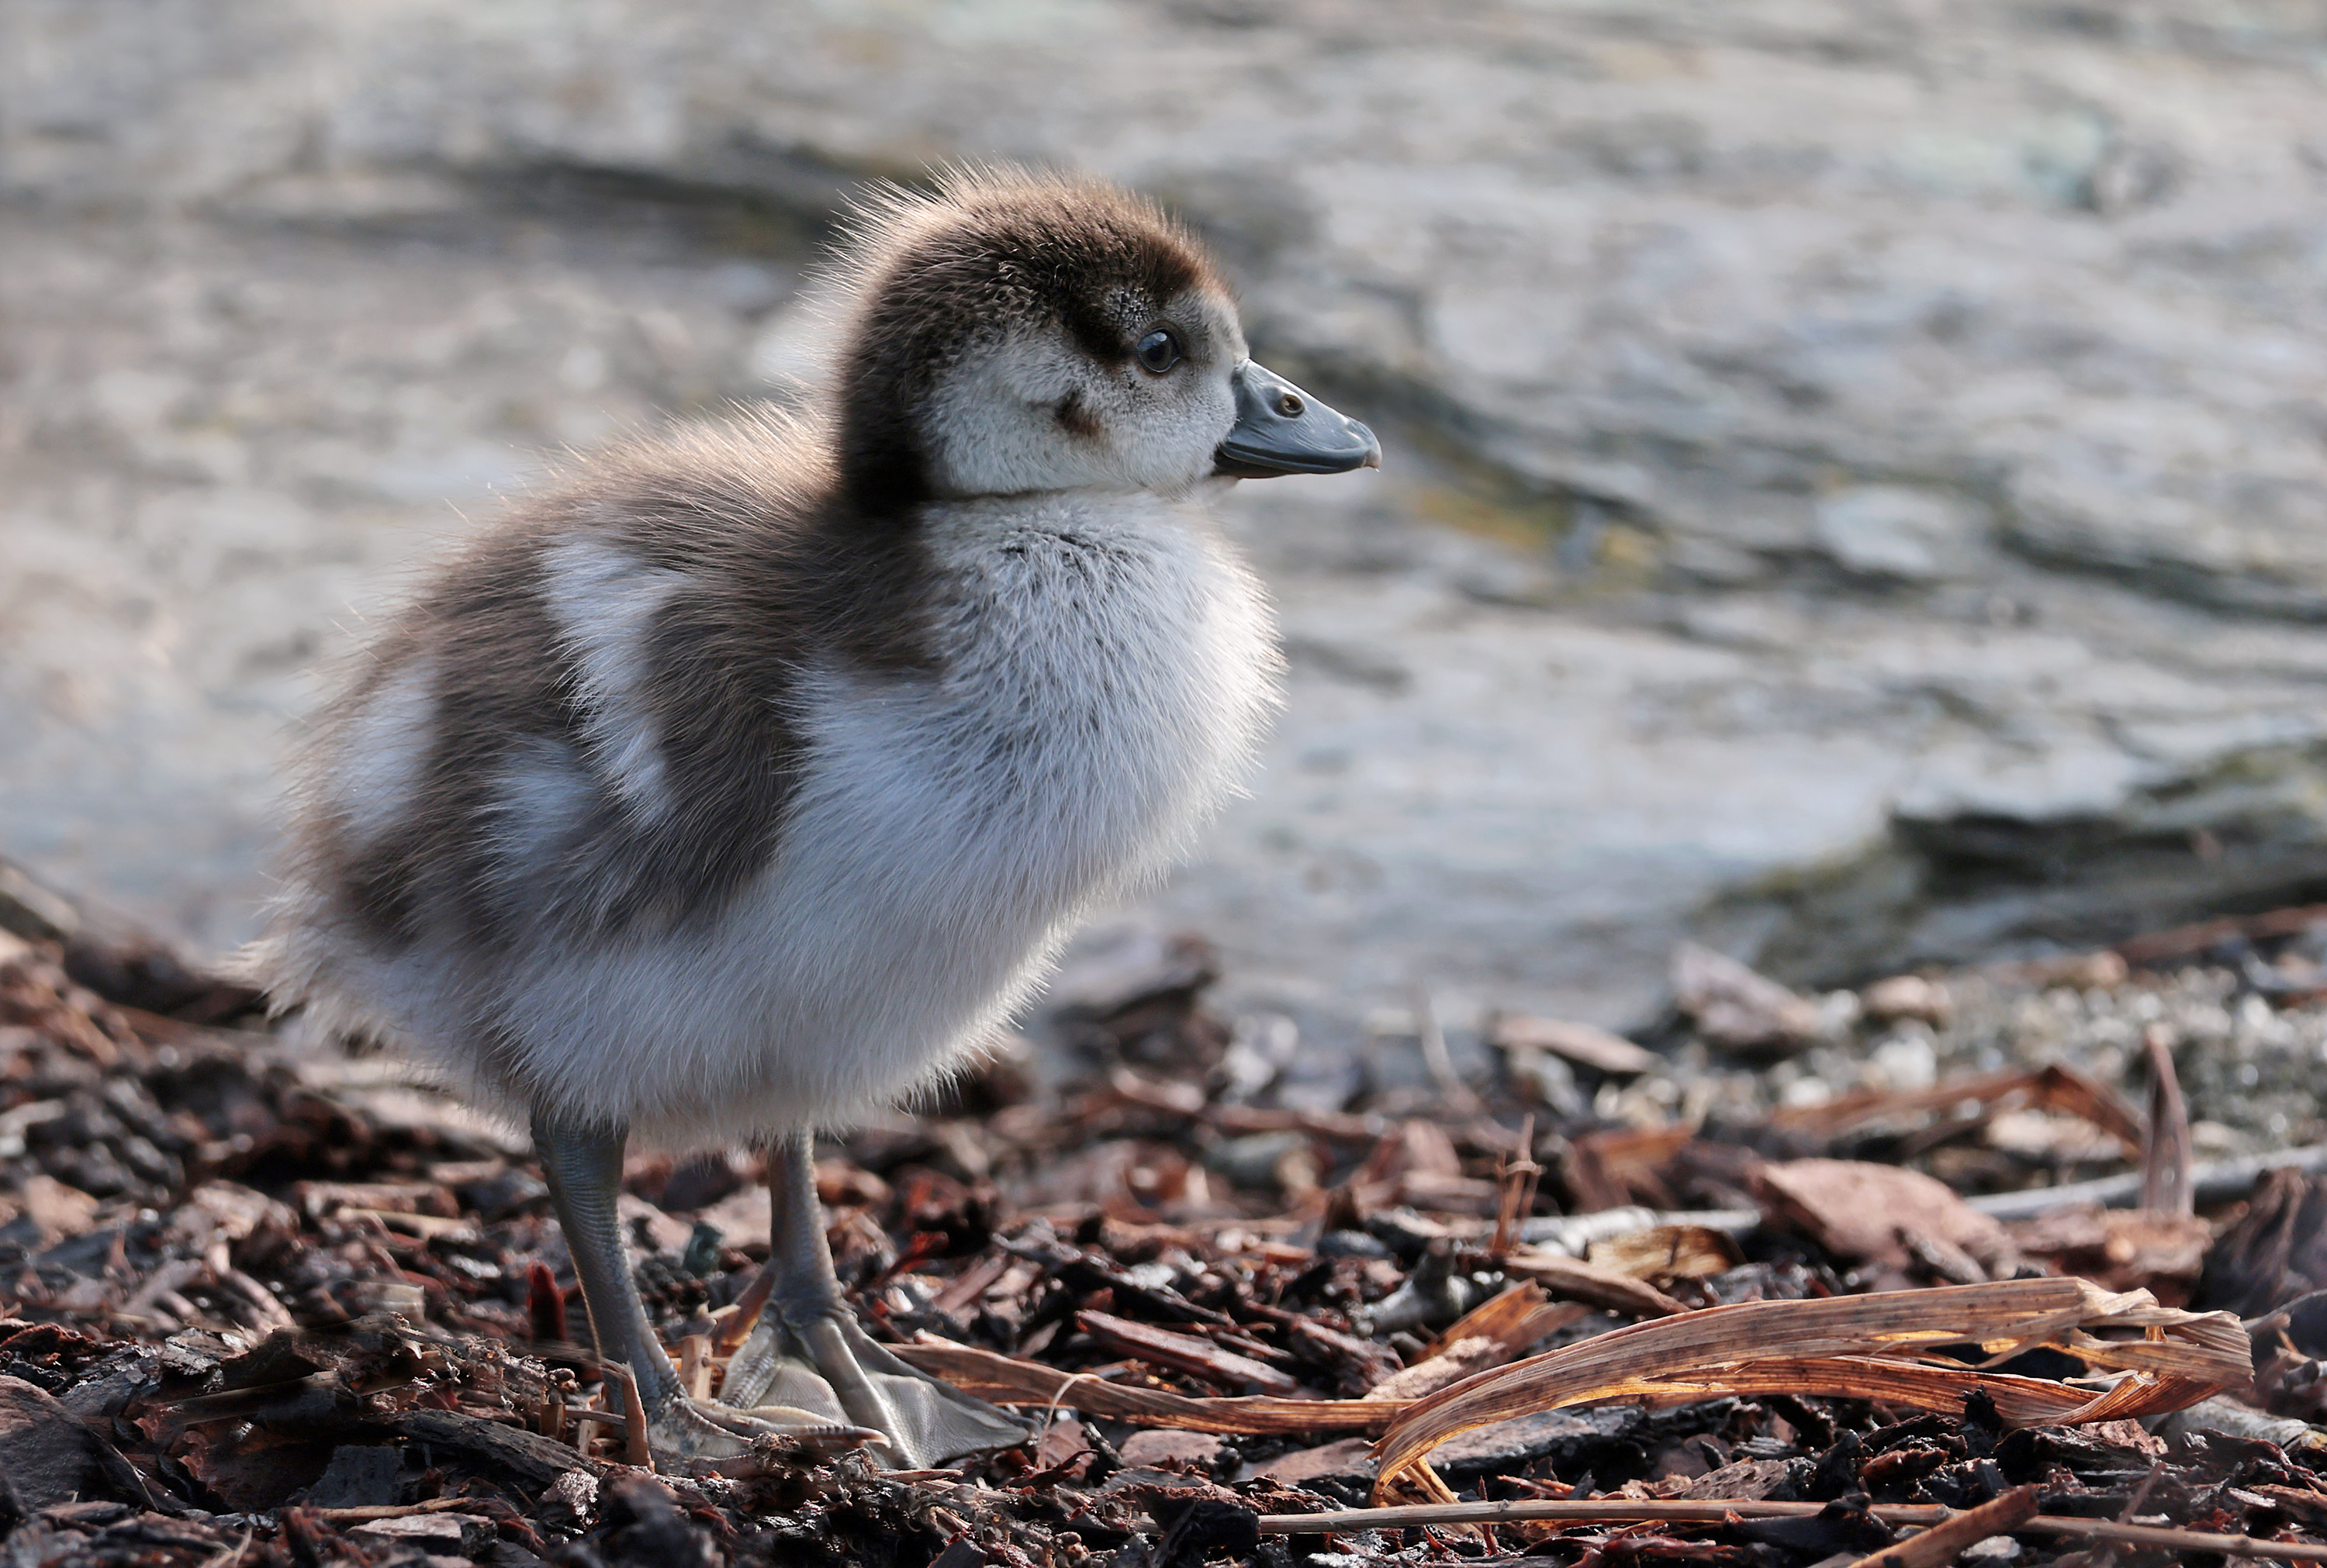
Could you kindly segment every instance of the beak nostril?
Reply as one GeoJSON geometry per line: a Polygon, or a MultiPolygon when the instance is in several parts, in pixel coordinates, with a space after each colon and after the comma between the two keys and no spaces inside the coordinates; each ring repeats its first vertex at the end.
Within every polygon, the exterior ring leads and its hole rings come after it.
{"type": "Polygon", "coordinates": [[[1216,449],[1214,473],[1233,478],[1261,478],[1291,473],[1337,473],[1378,462],[1378,445],[1369,429],[1248,359],[1237,366],[1231,377],[1237,421],[1216,449]]]}

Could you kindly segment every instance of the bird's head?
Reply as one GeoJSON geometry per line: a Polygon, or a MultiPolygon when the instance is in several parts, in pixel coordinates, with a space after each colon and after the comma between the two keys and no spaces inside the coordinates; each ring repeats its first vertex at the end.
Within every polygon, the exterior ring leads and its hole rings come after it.
{"type": "Polygon", "coordinates": [[[860,507],[889,511],[927,498],[986,496],[1084,489],[1182,494],[1208,477],[1337,471],[1379,463],[1373,434],[1250,361],[1233,302],[1201,246],[1154,206],[1107,184],[1059,176],[981,170],[952,173],[930,194],[893,193],[867,210],[843,256],[838,370],[838,451],[845,484],[860,507]]]}

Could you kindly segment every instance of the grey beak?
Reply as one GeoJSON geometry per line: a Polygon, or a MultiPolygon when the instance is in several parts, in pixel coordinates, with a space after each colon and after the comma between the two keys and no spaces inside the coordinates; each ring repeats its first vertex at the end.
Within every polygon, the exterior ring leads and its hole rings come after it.
{"type": "Polygon", "coordinates": [[[1294,473],[1331,473],[1381,465],[1380,443],[1366,425],[1345,416],[1249,359],[1238,366],[1232,377],[1238,420],[1228,436],[1216,450],[1216,476],[1256,478],[1294,473]]]}

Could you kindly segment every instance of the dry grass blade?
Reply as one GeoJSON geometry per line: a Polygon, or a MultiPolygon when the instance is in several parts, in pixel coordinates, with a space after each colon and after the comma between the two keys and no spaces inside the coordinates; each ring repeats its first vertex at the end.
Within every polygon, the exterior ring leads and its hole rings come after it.
{"type": "Polygon", "coordinates": [[[1877,1398],[1930,1409],[1955,1410],[1975,1387],[1990,1393],[2006,1421],[2017,1424],[2107,1420],[2177,1410],[2251,1377],[2250,1356],[2243,1329],[2229,1313],[2194,1313],[2159,1307],[2145,1291],[2112,1295],[2078,1278],[2051,1278],[1818,1300],[1748,1302],[1640,1323],[1465,1379],[1407,1409],[1378,1442],[1377,1500],[1394,1495],[1397,1482],[1440,1443],[1463,1432],[1527,1414],[1588,1402],[1630,1397],[1675,1401],[1752,1392],[1877,1398]],[[2126,1374],[2105,1391],[1979,1371],[1925,1356],[1949,1346],[1977,1346],[1996,1358],[2041,1345],[2061,1349],[2100,1370],[2126,1374]]]}
{"type": "Polygon", "coordinates": [[[1140,1422],[1151,1426],[1222,1433],[1294,1434],[1325,1433],[1369,1434],[1380,1432],[1412,1405],[1412,1401],[1305,1400],[1263,1396],[1202,1398],[1109,1383],[1090,1374],[1073,1374],[924,1334],[912,1343],[892,1348],[902,1359],[976,1395],[998,1403],[1025,1405],[1070,1406],[1089,1415],[1140,1422]]]}

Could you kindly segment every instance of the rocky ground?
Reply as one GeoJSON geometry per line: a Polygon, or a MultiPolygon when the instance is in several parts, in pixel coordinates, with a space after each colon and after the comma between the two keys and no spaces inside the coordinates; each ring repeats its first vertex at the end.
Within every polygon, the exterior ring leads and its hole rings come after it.
{"type": "Polygon", "coordinates": [[[1345,1037],[1424,984],[1451,1019],[1501,1003],[1636,1024],[1660,1004],[1668,953],[1684,934],[1825,985],[1908,963],[2077,946],[2205,912],[2306,899],[2325,873],[2322,240],[2327,36],[2309,9],[2266,3],[2014,4],[1296,5],[493,5],[0,0],[0,845],[216,947],[249,929],[281,735],[315,693],[313,670],[428,549],[564,444],[785,387],[806,363],[792,289],[823,226],[854,182],[967,154],[1071,161],[1164,194],[1218,241],[1240,281],[1259,350],[1389,431],[1392,463],[1378,481],[1243,486],[1232,519],[1276,586],[1294,653],[1294,700],[1265,780],[1145,916],[1214,932],[1242,994],[1345,1037]]]}

